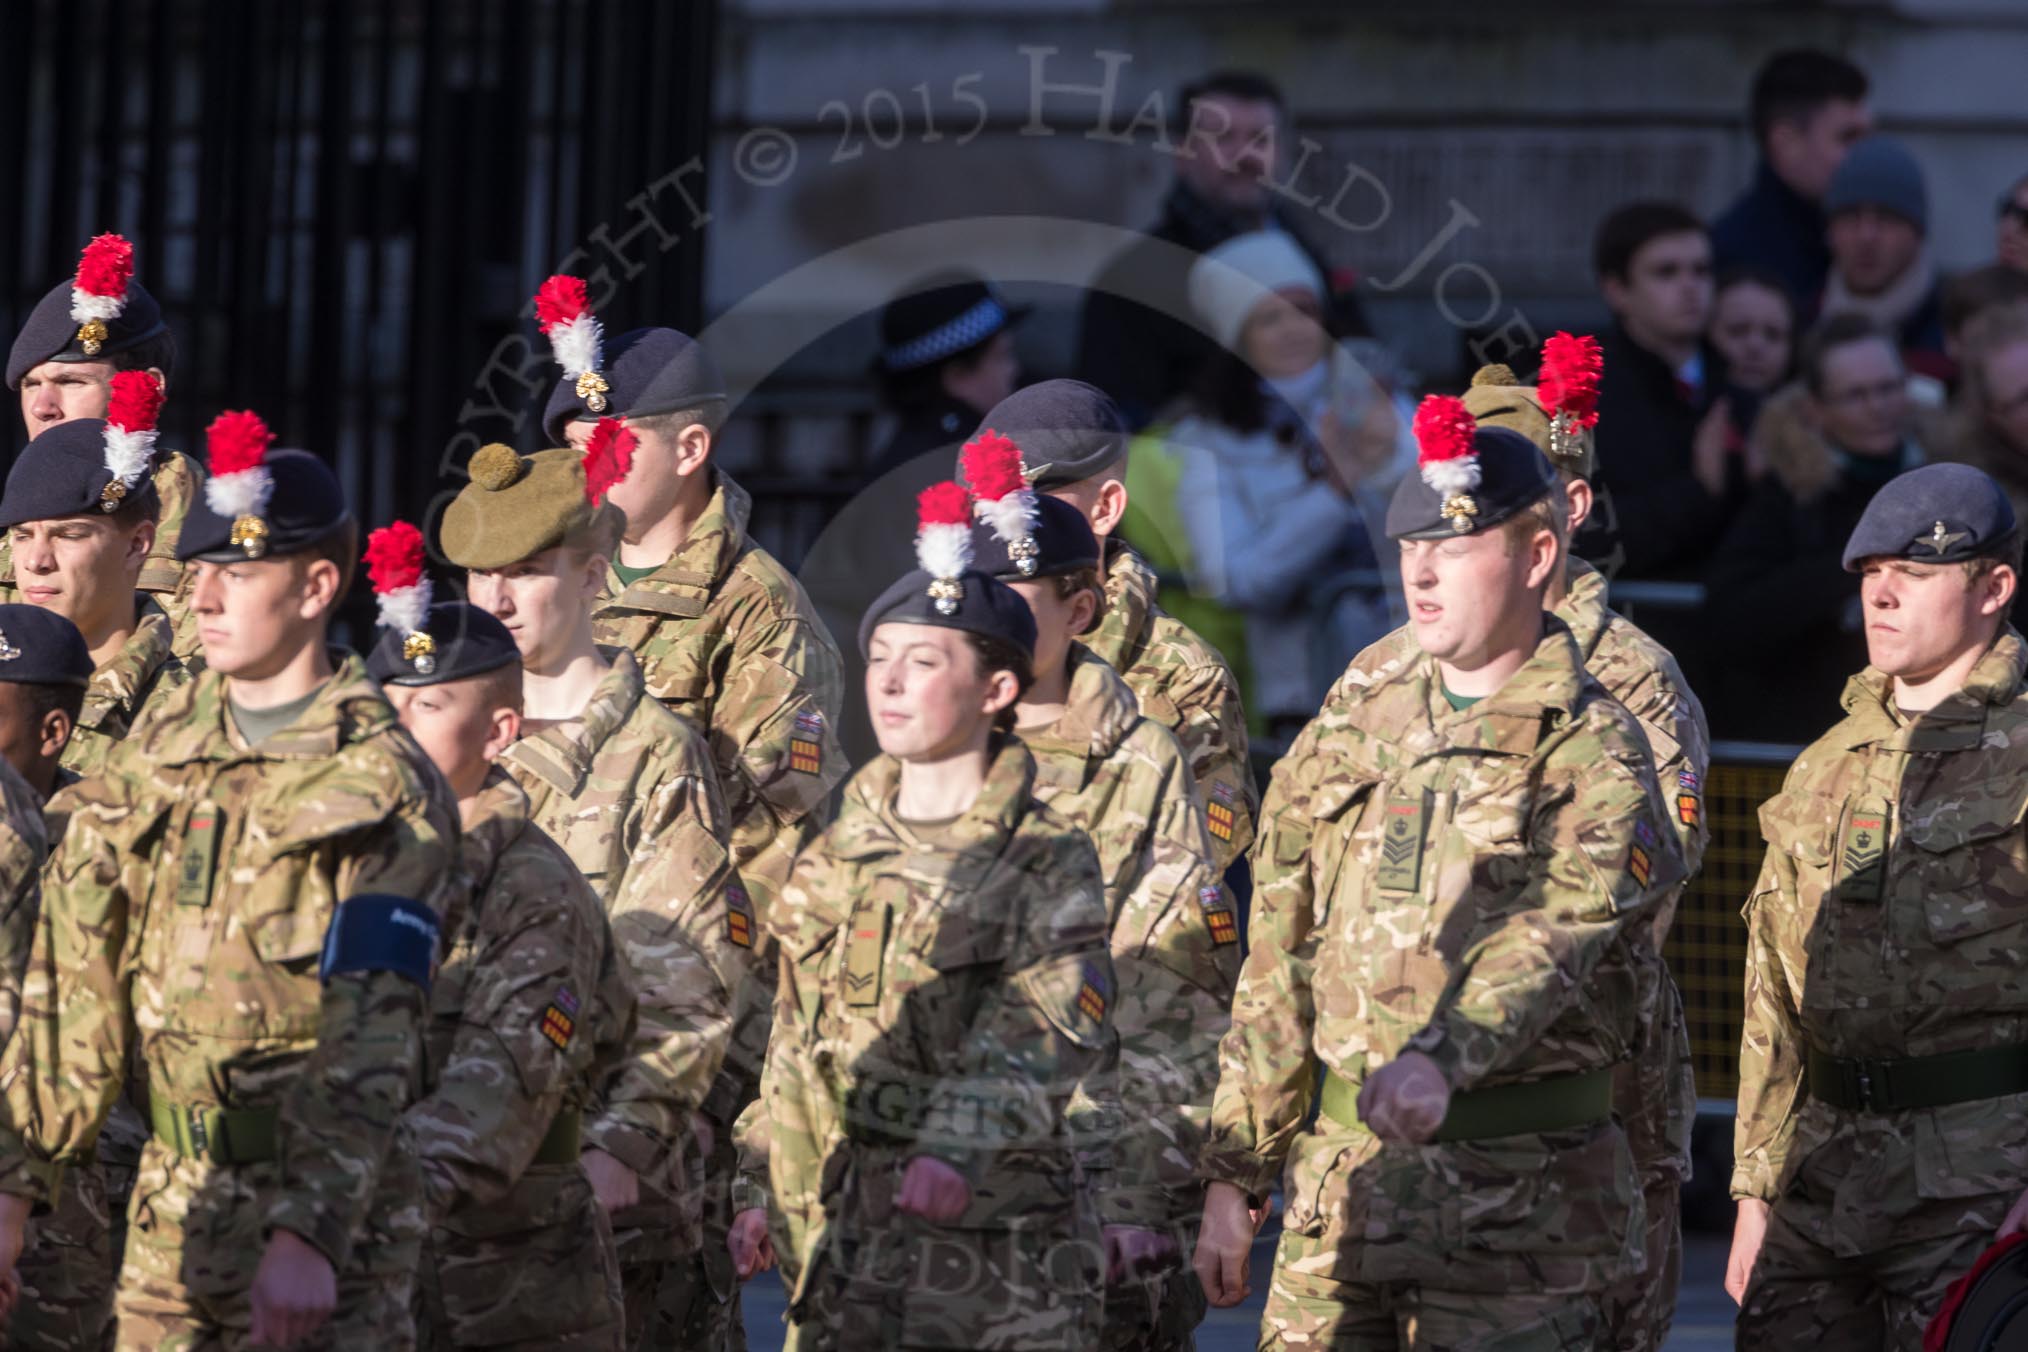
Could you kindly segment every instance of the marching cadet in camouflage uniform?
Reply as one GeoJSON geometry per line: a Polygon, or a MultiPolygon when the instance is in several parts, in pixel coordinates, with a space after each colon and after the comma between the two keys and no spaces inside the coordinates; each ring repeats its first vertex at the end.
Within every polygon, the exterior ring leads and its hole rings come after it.
{"type": "Polygon", "coordinates": [[[1655,907],[1681,877],[1682,864],[1638,724],[1587,675],[1569,629],[1541,611],[1543,591],[1560,561],[1555,525],[1562,503],[1553,468],[1529,440],[1506,428],[1477,428],[1458,401],[1436,398],[1417,416],[1423,471],[1396,490],[1387,530],[1402,543],[1404,589],[1421,657],[1366,687],[1338,690],[1277,768],[1255,850],[1255,915],[1201,1169],[1210,1182],[1196,1268],[1214,1305],[1243,1300],[1256,1209],[1279,1177],[1286,1201],[1284,1231],[1263,1323],[1262,1348],[1592,1349],[1607,1339],[1598,1303],[1608,1287],[1642,1262],[1640,1181],[1612,1107],[1613,1068],[1635,1053],[1655,907]],[[1304,1122],[1321,1079],[1321,1114],[1304,1122]]]}
{"type": "Polygon", "coordinates": [[[1098,628],[1080,642],[1122,676],[1137,698],[1141,714],[1172,731],[1187,755],[1220,871],[1242,860],[1252,840],[1259,796],[1249,764],[1246,724],[1237,686],[1221,654],[1156,604],[1157,578],[1128,544],[1113,535],[1127,510],[1126,472],[1129,434],[1114,401],[1093,386],[1059,378],[1023,388],[994,408],[981,425],[1017,443],[1035,489],[1078,507],[1104,545],[1104,610],[1098,628]]]}
{"type": "Polygon", "coordinates": [[[212,425],[212,475],[181,536],[209,669],[113,751],[101,773],[64,793],[68,824],[50,859],[19,1031],[5,1058],[5,1105],[27,1151],[0,1176],[0,1266],[12,1269],[29,1200],[49,1198],[62,1169],[87,1157],[132,1065],[145,1072],[154,1134],[143,1155],[117,1300],[121,1348],[413,1347],[410,1300],[423,1232],[419,1168],[398,1122],[421,1088],[423,1016],[456,844],[456,814],[444,785],[356,660],[325,648],[328,617],[345,590],[358,536],[333,475],[305,451],[267,451],[268,431],[252,414],[224,414],[212,425]]]}
{"type": "MultiPolygon", "coordinates": [[[[843,697],[840,654],[800,582],[748,535],[751,498],[710,459],[728,402],[725,380],[701,345],[672,328],[640,328],[616,339],[589,383],[565,356],[567,324],[592,323],[578,279],[558,277],[543,286],[536,308],[566,370],[545,408],[544,425],[553,445],[585,446],[600,411],[623,419],[639,439],[632,471],[611,490],[628,523],[597,604],[593,629],[599,642],[627,649],[637,658],[648,692],[706,736],[731,822],[731,856],[763,919],[797,852],[823,825],[828,797],[847,769],[835,730],[843,697]]],[[[745,1346],[726,1241],[736,1160],[733,1123],[755,1094],[766,1035],[764,1022],[729,1053],[725,1083],[715,1086],[705,1110],[713,1149],[690,1166],[704,1188],[705,1228],[699,1259],[684,1277],[694,1290],[677,1298],[701,1321],[676,1336],[684,1346],[745,1346]]],[[[757,973],[766,989],[769,956],[760,952],[757,973]]]]}
{"type": "Polygon", "coordinates": [[[513,637],[495,617],[463,603],[427,606],[420,532],[399,522],[367,547],[386,630],[367,663],[411,732],[450,782],[462,815],[461,870],[468,893],[465,921],[435,982],[429,1037],[435,1088],[407,1114],[422,1164],[432,1234],[422,1273],[419,1327],[423,1347],[618,1350],[623,1340],[622,1300],[612,1232],[578,1160],[581,1116],[595,1088],[624,1057],[635,1031],[633,990],[598,897],[560,848],[529,820],[527,794],[493,760],[519,733],[522,671],[513,637]]]}
{"type": "MultiPolygon", "coordinates": [[[[23,985],[39,913],[39,879],[52,823],[43,809],[62,778],[59,761],[92,666],[83,638],[65,617],[24,605],[0,604],[0,1047],[11,1038],[21,1011],[23,985]]],[[[17,1271],[0,1282],[0,1319],[5,1319],[4,1346],[31,1351],[99,1348],[110,1328],[112,1283],[102,1178],[94,1170],[85,1185],[67,1190],[61,1210],[42,1219],[17,1271]]]]}
{"type": "Polygon", "coordinates": [[[2002,489],[1979,470],[1944,463],[1910,471],[1880,489],[1844,549],[1844,567],[1860,573],[1869,665],[1846,686],[1844,718],[1796,759],[1779,794],[1760,809],[1767,861],[1744,910],[1749,941],[1734,1180],[1739,1213],[1726,1286],[1740,1304],[1739,1346],[1917,1350],[1949,1283],[2028,1208],[2007,1216],[2028,1177],[2028,1049],[2023,1045],[2028,993],[2020,968],[2028,940],[2028,645],[2007,624],[2021,557],[2021,531],[2002,489]]]}
{"type": "MultiPolygon", "coordinates": [[[[11,347],[6,368],[6,387],[17,391],[29,441],[72,419],[107,417],[114,375],[125,370],[146,373],[165,391],[174,371],[178,347],[155,298],[133,277],[132,245],[119,235],[101,235],[85,248],[77,275],[53,288],[37,303],[11,347]]],[[[198,646],[195,624],[189,617],[185,568],[177,553],[178,537],[203,477],[194,460],[180,452],[151,450],[151,472],[158,502],[155,537],[139,573],[137,584],[169,618],[178,658],[193,656],[198,646]]],[[[17,588],[7,542],[0,542],[0,594],[17,588]]]]}
{"type": "Polygon", "coordinates": [[[680,1272],[698,1251],[700,1194],[693,1123],[733,1047],[744,1064],[760,1065],[765,1039],[767,992],[753,965],[758,918],[728,859],[728,818],[704,739],[692,726],[648,697],[633,653],[593,642],[590,609],[623,523],[604,492],[625,473],[631,432],[607,419],[584,458],[565,448],[521,458],[504,445],[482,448],[469,466],[473,479],[444,514],[441,543],[448,559],[467,569],[470,600],[504,621],[522,653],[527,706],[522,734],[501,761],[530,797],[530,818],[557,841],[599,893],[642,998],[634,1053],[610,1082],[585,1130],[585,1166],[616,1230],[631,1347],[667,1347],[687,1314],[680,1272]]]}
{"type": "MultiPolygon", "coordinates": [[[[150,551],[162,503],[147,470],[161,394],[152,372],[129,370],[112,375],[111,420],[70,418],[43,431],[17,458],[0,501],[0,524],[12,545],[21,599],[74,621],[96,662],[62,758],[72,778],[97,772],[146,707],[191,680],[187,666],[172,653],[173,628],[164,610],[136,583],[150,551]]],[[[124,1243],[125,1209],[148,1128],[139,1108],[124,1101],[114,1106],[91,1161],[76,1169],[58,1202],[57,1214],[37,1228],[37,1244],[24,1258],[24,1267],[37,1267],[49,1246],[60,1246],[45,1268],[28,1279],[36,1294],[37,1346],[97,1347],[111,1322],[112,1292],[124,1243]],[[88,1277],[84,1254],[98,1255],[99,1275],[88,1277]],[[58,1309],[69,1311],[69,1332],[58,1332],[58,1309]]]]}
{"type": "Polygon", "coordinates": [[[1115,1152],[1114,1184],[1100,1201],[1111,1243],[1124,1253],[1107,1294],[1102,1347],[1118,1349],[1187,1348],[1205,1310],[1201,1288],[1179,1259],[1193,1239],[1204,1196],[1195,1167],[1218,1078],[1218,1043],[1226,1027],[1240,960],[1236,906],[1222,887],[1187,761],[1173,734],[1139,713],[1134,694],[1114,671],[1076,641],[1096,623],[1101,595],[1099,543],[1078,508],[1025,487],[1015,446],[993,433],[982,433],[964,448],[967,476],[992,528],[975,532],[976,567],[1013,588],[1029,605],[1037,625],[1033,681],[1016,706],[1017,734],[1037,761],[1036,797],[1092,838],[1105,879],[1113,960],[1120,984],[1113,1017],[1121,1048],[1120,1102],[1127,1123],[1115,1152]],[[994,509],[1004,487],[1017,499],[1013,512],[994,509]]]}
{"type": "Polygon", "coordinates": [[[885,753],[852,779],[838,819],[802,856],[772,921],[782,950],[777,1019],[764,1096],[774,1135],[770,1163],[792,1278],[790,1346],[799,1349],[1065,1349],[1095,1344],[1102,1248],[1092,1186],[1068,1112],[1074,1092],[1112,1061],[1114,985],[1099,864],[1085,835],[1035,798],[1038,770],[1022,743],[1001,730],[1027,677],[1035,630],[1027,608],[1010,589],[968,568],[963,491],[943,484],[952,512],[926,511],[924,560],[935,568],[901,578],[864,616],[859,642],[868,659],[867,696],[885,753]]]}
{"type": "MultiPolygon", "coordinates": [[[[1557,333],[1545,345],[1541,386],[1522,387],[1504,364],[1481,368],[1461,401],[1480,426],[1505,426],[1530,438],[1558,470],[1568,505],[1568,525],[1558,529],[1566,564],[1545,589],[1545,606],[1571,630],[1588,673],[1640,722],[1686,863],[1686,881],[1700,866],[1708,836],[1701,786],[1709,768],[1709,737],[1702,708],[1669,652],[1606,605],[1606,581],[1594,568],[1569,554],[1569,545],[1592,511],[1593,433],[1599,358],[1595,341],[1557,333]]],[[[1681,1269],[1680,1195],[1690,1170],[1690,1138],[1697,1108],[1681,995],[1659,956],[1681,895],[1679,888],[1664,896],[1656,911],[1652,1009],[1638,1058],[1616,1069],[1615,1104],[1642,1175],[1647,1233],[1645,1264],[1607,1296],[1607,1318],[1617,1352],[1657,1352],[1673,1320],[1681,1269]]],[[[1404,626],[1354,659],[1333,698],[1355,687],[1369,686],[1418,659],[1412,627],[1404,626]]]]}

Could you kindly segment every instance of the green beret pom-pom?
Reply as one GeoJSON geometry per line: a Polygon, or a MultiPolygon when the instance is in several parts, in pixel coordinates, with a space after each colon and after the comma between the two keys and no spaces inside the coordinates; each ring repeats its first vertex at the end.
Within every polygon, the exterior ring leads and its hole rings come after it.
{"type": "Polygon", "coordinates": [[[469,477],[481,488],[488,491],[499,491],[510,487],[521,477],[525,463],[513,448],[501,443],[489,443],[473,454],[468,466],[469,477]]]}
{"type": "Polygon", "coordinates": [[[1516,386],[1520,383],[1512,369],[1508,365],[1496,363],[1483,366],[1473,375],[1471,384],[1475,386],[1486,386],[1507,387],[1516,386]]]}

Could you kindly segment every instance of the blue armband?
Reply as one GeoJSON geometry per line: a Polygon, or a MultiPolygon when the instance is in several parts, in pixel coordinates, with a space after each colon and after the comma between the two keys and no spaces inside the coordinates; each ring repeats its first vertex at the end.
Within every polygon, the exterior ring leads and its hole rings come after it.
{"type": "Polygon", "coordinates": [[[361,894],[340,903],[328,929],[319,967],[319,980],[326,984],[336,975],[353,972],[390,972],[409,979],[425,991],[429,990],[439,942],[439,922],[434,910],[411,898],[387,894],[361,894]]]}

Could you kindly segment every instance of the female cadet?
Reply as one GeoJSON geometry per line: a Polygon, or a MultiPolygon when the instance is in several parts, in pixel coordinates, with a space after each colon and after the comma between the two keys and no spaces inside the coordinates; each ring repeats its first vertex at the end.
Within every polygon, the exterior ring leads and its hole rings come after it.
{"type": "Polygon", "coordinates": [[[836,822],[799,857],[782,905],[770,916],[781,951],[775,1035],[763,1092],[773,1137],[769,1163],[791,1278],[791,1346],[801,1349],[1089,1347],[1097,1327],[1101,1245],[1093,1172],[1103,1161],[1090,1133],[1074,1131],[1067,1105],[1117,1059],[1110,1013],[1116,994],[1098,862],[1088,838],[1035,800],[1036,762],[1009,730],[1012,708],[1030,678],[1036,626],[1019,595],[969,567],[969,499],[955,483],[925,491],[916,553],[923,566],[888,588],[860,623],[869,712],[883,752],[852,779],[836,822]]]}

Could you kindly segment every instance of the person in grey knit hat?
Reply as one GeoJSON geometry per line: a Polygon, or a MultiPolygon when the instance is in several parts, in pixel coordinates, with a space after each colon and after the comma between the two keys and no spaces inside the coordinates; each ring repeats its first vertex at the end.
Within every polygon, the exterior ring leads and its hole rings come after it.
{"type": "Polygon", "coordinates": [[[1928,198],[1923,171],[1906,144],[1877,134],[1857,143],[1834,173],[1824,203],[1828,219],[1827,237],[1833,260],[1821,306],[1822,316],[1859,312],[1896,338],[1911,369],[1946,379],[1952,374],[1945,350],[1938,275],[1927,246],[1928,198]]]}

